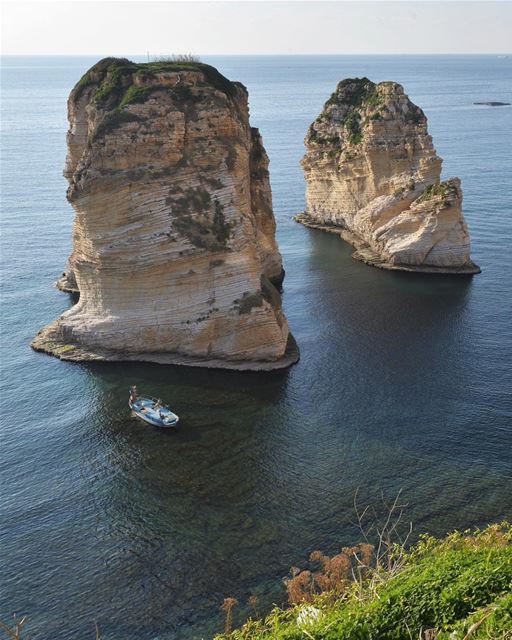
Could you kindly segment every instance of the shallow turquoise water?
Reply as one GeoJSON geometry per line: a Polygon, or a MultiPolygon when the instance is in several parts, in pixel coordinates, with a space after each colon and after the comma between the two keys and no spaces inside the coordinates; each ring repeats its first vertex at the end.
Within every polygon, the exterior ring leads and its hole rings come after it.
{"type": "Polygon", "coordinates": [[[437,533],[512,516],[512,259],[512,108],[476,107],[477,100],[512,101],[512,59],[489,56],[319,57],[245,57],[209,59],[229,77],[244,82],[249,88],[252,124],[260,127],[270,159],[278,237],[286,268],[284,306],[303,358],[288,372],[261,375],[195,370],[140,364],[73,365],[30,351],[29,342],[38,329],[68,307],[71,299],[52,287],[70,252],[72,211],[65,199],[64,162],[67,94],[95,58],[4,58],[2,72],[2,222],[3,299],[2,382],[0,616],[5,619],[14,610],[29,614],[33,639],[93,638],[93,619],[99,622],[105,640],[195,639],[221,628],[218,606],[230,594],[242,601],[255,592],[264,603],[281,598],[280,579],[315,547],[328,551],[357,539],[352,502],[358,486],[361,501],[378,499],[381,489],[390,498],[401,488],[416,530],[437,533]],[[472,279],[379,272],[350,259],[352,249],[333,236],[307,230],[290,220],[303,207],[304,185],[299,165],[305,131],[340,78],[363,75],[402,82],[412,99],[425,109],[437,149],[444,158],[444,176],[461,176],[475,259],[484,272],[472,279]],[[183,423],[179,433],[159,433],[128,417],[127,390],[133,381],[153,395],[171,400],[183,423]]]}

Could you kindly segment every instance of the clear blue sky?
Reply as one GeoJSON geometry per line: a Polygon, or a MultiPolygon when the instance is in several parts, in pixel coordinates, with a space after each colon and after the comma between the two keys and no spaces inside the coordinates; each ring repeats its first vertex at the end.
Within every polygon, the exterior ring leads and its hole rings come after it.
{"type": "Polygon", "coordinates": [[[460,0],[444,1],[353,1],[325,2],[320,0],[274,2],[270,1],[176,2],[128,1],[78,2],[69,1],[2,2],[2,54],[70,54],[125,55],[161,55],[173,53],[216,54],[456,53],[509,53],[512,47],[512,2],[485,0],[470,2],[460,0]]]}

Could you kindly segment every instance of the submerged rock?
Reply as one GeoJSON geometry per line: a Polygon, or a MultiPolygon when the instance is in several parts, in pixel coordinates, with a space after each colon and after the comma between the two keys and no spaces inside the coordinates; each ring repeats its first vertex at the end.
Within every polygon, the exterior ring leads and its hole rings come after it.
{"type": "Polygon", "coordinates": [[[240,83],[230,82],[214,68],[201,63],[162,62],[136,64],[124,59],[107,58],[94,65],[72,90],[68,103],[69,129],[65,175],[69,181],[68,198],[76,212],[72,251],[67,272],[57,285],[64,290],[79,291],[79,302],[36,336],[33,347],[69,360],[138,360],[244,369],[269,369],[287,366],[299,358],[281,307],[279,288],[284,274],[275,236],[275,225],[268,174],[268,160],[258,130],[250,127],[247,90],[240,83]]]}
{"type": "Polygon", "coordinates": [[[337,233],[356,247],[355,258],[381,268],[415,271],[474,274],[480,269],[471,261],[469,232],[461,211],[462,193],[458,177],[440,183],[441,159],[437,154],[427,131],[427,120],[422,110],[411,102],[399,84],[392,82],[375,84],[366,78],[341,81],[319,116],[311,125],[306,136],[306,153],[302,161],[307,184],[306,211],[295,218],[304,225],[337,233]]]}

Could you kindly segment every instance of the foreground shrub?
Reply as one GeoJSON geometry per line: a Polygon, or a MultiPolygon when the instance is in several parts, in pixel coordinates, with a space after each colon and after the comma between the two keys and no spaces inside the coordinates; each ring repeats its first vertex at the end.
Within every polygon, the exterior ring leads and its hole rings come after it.
{"type": "MultiPolygon", "coordinates": [[[[510,640],[512,568],[512,527],[507,522],[474,532],[454,533],[441,540],[428,536],[422,537],[417,545],[409,551],[400,550],[401,558],[400,571],[390,570],[382,565],[370,570],[361,581],[355,580],[341,594],[335,590],[308,597],[308,603],[297,604],[286,610],[276,608],[263,620],[250,620],[240,629],[228,635],[231,640],[301,640],[308,638],[327,640],[408,640],[428,637],[443,640],[510,640]]],[[[218,640],[228,636],[217,636],[218,640]]]]}

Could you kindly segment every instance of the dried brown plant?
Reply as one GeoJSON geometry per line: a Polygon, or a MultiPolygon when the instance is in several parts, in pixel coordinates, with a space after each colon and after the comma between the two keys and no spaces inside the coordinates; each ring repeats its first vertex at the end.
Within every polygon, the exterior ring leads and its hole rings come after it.
{"type": "Polygon", "coordinates": [[[289,602],[293,604],[301,602],[308,602],[312,601],[314,593],[314,577],[310,570],[304,570],[297,573],[290,578],[284,580],[287,589],[289,602]]]}
{"type": "Polygon", "coordinates": [[[23,627],[24,627],[27,621],[26,615],[19,619],[18,618],[16,612],[13,615],[13,626],[11,627],[2,621],[0,621],[0,627],[7,635],[7,637],[13,640],[22,640],[23,637],[25,640],[29,640],[28,636],[22,636],[23,627]]]}
{"type": "Polygon", "coordinates": [[[357,503],[357,490],[354,497],[354,507],[356,514],[358,526],[366,544],[375,547],[374,556],[375,568],[378,572],[384,568],[388,573],[395,574],[402,569],[404,563],[407,543],[412,532],[412,521],[407,524],[403,523],[404,510],[409,505],[400,502],[402,490],[400,489],[392,503],[387,502],[382,493],[379,511],[383,511],[383,515],[379,515],[377,508],[371,504],[361,509],[357,503]],[[375,541],[375,545],[371,545],[371,541],[375,541]]]}
{"type": "Polygon", "coordinates": [[[394,574],[401,569],[405,560],[406,544],[412,530],[410,522],[403,536],[401,532],[403,515],[406,505],[400,502],[401,492],[400,490],[392,503],[387,503],[382,495],[382,504],[377,507],[369,505],[362,509],[357,505],[357,491],[354,500],[354,506],[357,518],[357,524],[364,541],[353,546],[343,547],[339,553],[331,557],[318,550],[313,551],[309,558],[311,569],[301,570],[293,566],[289,577],[284,580],[287,589],[289,604],[311,602],[316,594],[327,593],[338,596],[344,593],[356,583],[360,586],[371,576],[373,581],[378,582],[381,570],[385,568],[388,573],[394,574]]]}
{"type": "Polygon", "coordinates": [[[223,603],[220,608],[225,614],[224,633],[227,636],[231,634],[233,627],[233,617],[232,610],[238,603],[237,598],[229,597],[224,599],[223,603]]]}
{"type": "Polygon", "coordinates": [[[257,619],[260,617],[258,609],[259,598],[255,595],[251,595],[248,599],[248,603],[254,611],[255,619],[257,619]]]}
{"type": "Polygon", "coordinates": [[[311,564],[317,566],[315,571],[306,570],[300,571],[296,568],[292,568],[290,578],[285,579],[289,603],[294,604],[302,602],[311,602],[316,594],[329,592],[337,595],[344,594],[354,580],[354,574],[362,580],[364,572],[369,569],[372,556],[372,546],[366,543],[349,547],[344,547],[341,552],[331,557],[323,554],[318,550],[312,552],[309,559],[311,564]]]}

